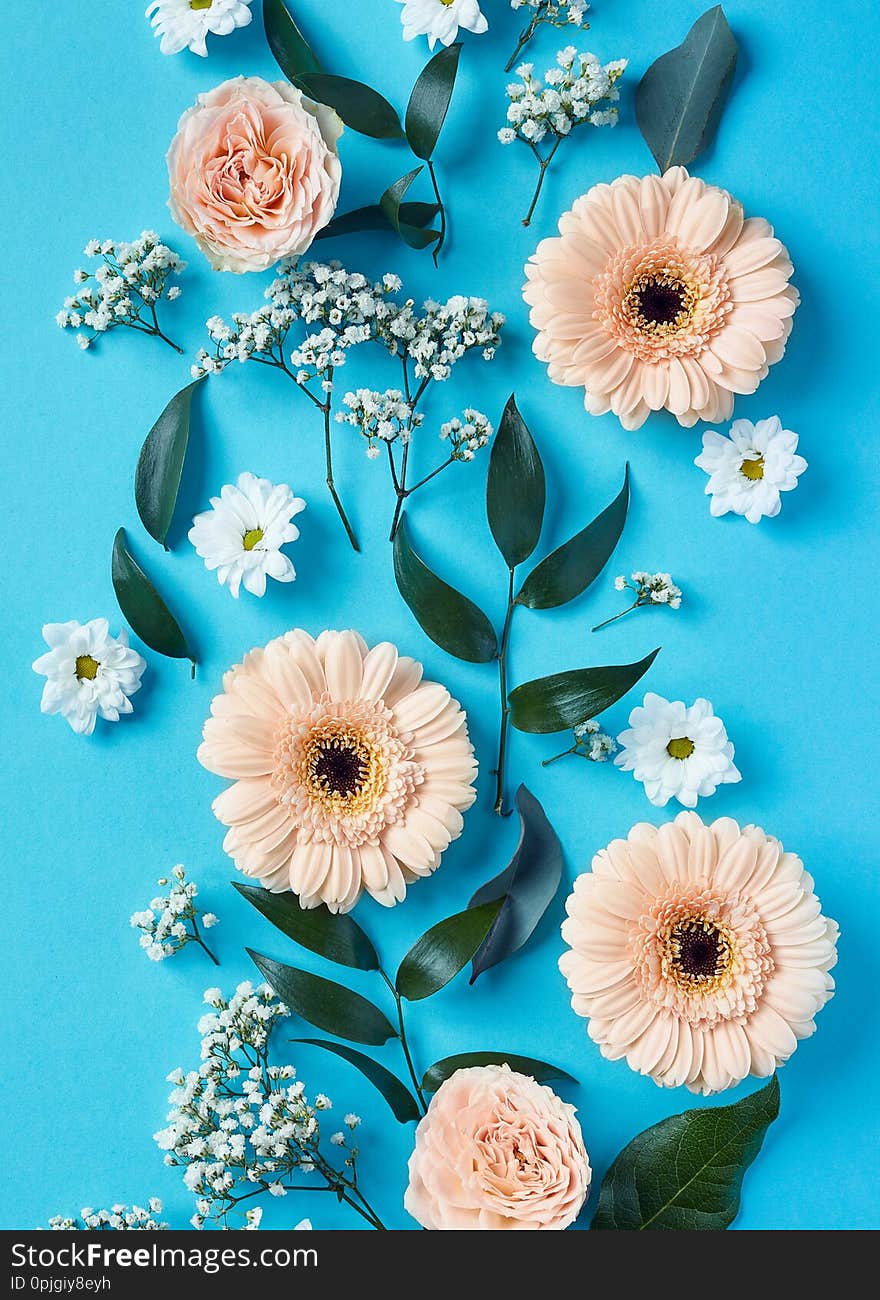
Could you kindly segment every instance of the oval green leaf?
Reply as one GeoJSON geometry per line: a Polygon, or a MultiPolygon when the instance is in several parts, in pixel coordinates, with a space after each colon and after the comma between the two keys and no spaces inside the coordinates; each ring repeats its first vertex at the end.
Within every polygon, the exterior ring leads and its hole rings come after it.
{"type": "Polygon", "coordinates": [[[195,657],[189,648],[179,625],[147,576],[134,560],[127,547],[124,529],[120,528],[114,539],[111,574],[113,586],[122,614],[138,637],[151,648],[168,657],[190,659],[195,670],[195,657]]]}
{"type": "Polygon", "coordinates": [[[708,147],[715,135],[735,71],[738,49],[720,5],[715,5],[697,20],[681,45],[661,56],[650,66],[637,87],[635,101],[637,123],[661,171],[676,165],[687,166],[708,147]]]}
{"type": "Polygon", "coordinates": [[[405,1085],[387,1068],[364,1054],[352,1048],[326,1040],[303,1038],[289,1041],[319,1047],[351,1063],[375,1086],[385,1099],[396,1119],[402,1123],[419,1120],[420,1112],[417,1102],[405,1085]]]}
{"type": "Polygon", "coordinates": [[[401,519],[394,539],[393,552],[395,578],[401,595],[427,636],[443,649],[457,658],[470,662],[489,662],[497,657],[498,650],[496,634],[486,615],[469,599],[447,584],[425,565],[411,545],[405,514],[401,519]]]}
{"type": "Polygon", "coordinates": [[[632,1230],[721,1230],[731,1225],[739,1210],[743,1175],[760,1150],[767,1129],[779,1113],[779,1086],[775,1075],[764,1088],[729,1106],[697,1109],[668,1118],[639,1134],[617,1157],[605,1175],[591,1229],[632,1230]]]}
{"type": "Polygon", "coordinates": [[[629,501],[629,469],[627,464],[622,488],[615,500],[592,522],[539,563],[527,577],[515,599],[515,603],[534,609],[553,608],[565,604],[581,594],[597,577],[608,561],[618,542],[625,523],[629,501]]]}
{"type": "Polygon", "coordinates": [[[453,1055],[437,1061],[426,1070],[421,1085],[426,1092],[435,1092],[443,1082],[461,1069],[506,1064],[514,1071],[533,1077],[537,1082],[542,1083],[552,1080],[562,1080],[572,1083],[578,1082],[574,1077],[562,1069],[539,1059],[501,1051],[480,1051],[453,1055]]]}
{"type": "Polygon", "coordinates": [[[502,900],[497,898],[448,917],[429,929],[413,946],[402,960],[396,976],[395,987],[400,995],[410,1001],[421,1000],[437,992],[452,980],[474,955],[487,936],[502,905],[502,900]]]}
{"type": "Polygon", "coordinates": [[[343,122],[358,133],[379,139],[398,139],[405,137],[397,112],[385,97],[366,84],[345,77],[323,72],[308,72],[297,76],[297,85],[311,98],[334,109],[343,122]]]}
{"type": "MultiPolygon", "coordinates": [[[[387,216],[379,204],[371,204],[336,216],[315,236],[316,240],[375,230],[387,230],[390,224],[387,216]]],[[[437,204],[419,201],[400,203],[398,210],[399,227],[409,227],[424,228],[436,215],[439,209],[437,204]]],[[[437,237],[435,231],[432,237],[437,237]]]]}
{"type": "Polygon", "coordinates": [[[273,893],[261,887],[255,887],[232,881],[233,888],[267,919],[295,942],[335,963],[362,970],[378,970],[380,963],[376,951],[369,937],[349,914],[334,914],[324,905],[311,909],[302,909],[295,893],[273,893]]]}
{"type": "Polygon", "coordinates": [[[544,468],[537,447],[517,407],[515,396],[511,395],[505,407],[491,450],[487,479],[487,515],[492,536],[509,569],[513,569],[532,554],[540,536],[545,508],[546,492],[544,468]]]}
{"type": "Polygon", "coordinates": [[[509,696],[511,723],[520,730],[541,735],[574,727],[577,723],[590,719],[615,703],[633,687],[649,668],[659,652],[659,647],[642,660],[631,664],[604,666],[567,671],[527,682],[515,689],[509,696]]]}
{"type": "Polygon", "coordinates": [[[519,844],[508,867],[476,892],[470,901],[469,907],[478,907],[493,899],[501,901],[500,909],[485,939],[473,957],[471,984],[484,971],[511,956],[527,942],[558,891],[562,872],[562,850],[560,842],[540,803],[524,785],[520,785],[515,797],[521,828],[519,844]]]}
{"type": "Polygon", "coordinates": [[[170,400],[152,427],[143,444],[137,464],[135,478],[135,499],[139,515],[148,533],[168,550],[166,540],[175,509],[190,432],[191,401],[194,390],[202,381],[196,380],[175,394],[170,400]]]}
{"type": "Polygon", "coordinates": [[[321,65],[294,21],[282,0],[263,0],[263,18],[265,34],[272,53],[285,76],[295,84],[302,75],[322,72],[321,65]]]}
{"type": "Polygon", "coordinates": [[[439,230],[419,228],[404,221],[401,214],[404,206],[402,200],[413,181],[423,169],[421,165],[396,181],[384,191],[380,199],[379,206],[387,222],[409,246],[417,249],[424,248],[439,238],[439,230]]]}
{"type": "Polygon", "coordinates": [[[318,1028],[342,1038],[369,1045],[380,1045],[398,1034],[382,1011],[367,999],[337,983],[303,970],[279,963],[248,948],[246,950],[267,982],[279,997],[291,1010],[318,1028]]]}
{"type": "Polygon", "coordinates": [[[453,44],[437,52],[428,62],[417,79],[412,91],[405,115],[405,130],[407,139],[414,154],[425,161],[430,160],[445,120],[455,83],[461,49],[460,44],[453,44]]]}

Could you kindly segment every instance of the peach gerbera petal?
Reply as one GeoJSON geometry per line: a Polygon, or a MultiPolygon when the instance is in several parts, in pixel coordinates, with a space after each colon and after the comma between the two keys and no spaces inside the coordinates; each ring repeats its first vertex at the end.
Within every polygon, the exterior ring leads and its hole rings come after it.
{"type": "Polygon", "coordinates": [[[742,207],[729,193],[674,168],[660,177],[620,177],[612,184],[596,185],[559,219],[559,236],[542,240],[526,267],[525,297],[536,334],[533,349],[554,383],[585,388],[585,408],[594,415],[614,410],[625,428],[639,428],[652,410],[668,409],[684,427],[726,417],[732,405],[731,393],[752,393],[783,353],[798,295],[789,282],[793,270],[786,251],[764,218],[743,219],[742,207]]]}
{"type": "Polygon", "coordinates": [[[569,948],[558,963],[571,989],[573,1010],[589,1020],[588,1033],[608,1059],[626,1058],[630,1066],[665,1086],[685,1085],[694,1092],[710,1093],[735,1085],[749,1074],[768,1076],[790,1056],[800,1039],[814,1032],[814,1016],[834,993],[829,970],[836,962],[837,925],[824,916],[802,862],[756,826],[741,828],[727,817],[708,826],[692,811],[659,828],[637,825],[625,841],[616,840],[594,857],[591,872],[576,878],[561,933],[569,948]]]}
{"type": "Polygon", "coordinates": [[[197,756],[205,767],[236,782],[214,801],[214,813],[229,828],[223,845],[240,869],[273,890],[292,889],[306,908],[326,904],[332,911],[347,912],[365,890],[387,907],[404,898],[407,884],[435,870],[447,845],[462,832],[462,813],[473,802],[476,765],[463,711],[442,685],[422,681],[422,666],[385,642],[370,649],[357,632],[323,632],[317,641],[297,629],[250,654],[224,677],[224,693],[214,701],[197,756]]]}

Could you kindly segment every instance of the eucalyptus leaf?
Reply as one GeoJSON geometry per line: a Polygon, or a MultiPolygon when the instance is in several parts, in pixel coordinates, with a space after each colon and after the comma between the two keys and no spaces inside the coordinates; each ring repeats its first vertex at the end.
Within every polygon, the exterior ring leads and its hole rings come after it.
{"type": "Polygon", "coordinates": [[[521,824],[520,840],[509,866],[477,891],[470,901],[470,908],[478,908],[493,899],[501,900],[500,909],[485,939],[473,957],[471,984],[483,972],[514,954],[527,942],[559,889],[562,870],[562,850],[560,842],[540,803],[523,784],[514,797],[521,824]]]}
{"type": "Polygon", "coordinates": [[[718,1230],[727,1228],[739,1212],[743,1175],[760,1150],[767,1129],[779,1113],[779,1086],[775,1074],[765,1087],[729,1106],[696,1109],[669,1118],[640,1133],[617,1157],[605,1175],[591,1229],[634,1230],[718,1230]]]}
{"type": "MultiPolygon", "coordinates": [[[[372,231],[387,231],[392,224],[378,202],[336,216],[315,236],[316,240],[372,231]]],[[[398,210],[398,229],[403,229],[409,234],[411,228],[422,229],[435,217],[439,209],[438,204],[420,201],[400,202],[398,210]]],[[[437,238],[437,232],[432,232],[431,238],[437,238]]]]}
{"type": "Polygon", "coordinates": [[[470,662],[489,662],[497,657],[498,647],[496,634],[486,615],[473,602],[439,578],[418,556],[411,545],[406,518],[403,514],[394,538],[393,553],[395,578],[401,595],[427,636],[443,649],[457,658],[470,662]]]}
{"type": "Polygon", "coordinates": [[[517,407],[515,396],[511,395],[505,407],[492,447],[488,469],[486,498],[488,521],[493,538],[509,569],[513,569],[531,555],[540,537],[544,514],[546,494],[544,469],[538,449],[517,407]]]}
{"type": "Polygon", "coordinates": [[[424,1091],[435,1092],[443,1082],[461,1069],[506,1064],[514,1071],[530,1076],[541,1083],[557,1079],[577,1084],[576,1078],[560,1068],[538,1059],[502,1051],[478,1051],[453,1055],[437,1061],[426,1070],[421,1085],[424,1091]]]}
{"type": "Polygon", "coordinates": [[[416,942],[402,960],[396,976],[395,987],[400,995],[410,1001],[421,1000],[437,992],[453,979],[474,955],[486,938],[502,905],[502,899],[497,898],[453,915],[433,926],[416,942]]]}
{"type": "Polygon", "coordinates": [[[358,133],[379,139],[402,139],[404,134],[397,112],[385,97],[368,85],[348,78],[324,72],[308,72],[297,75],[296,84],[311,98],[334,109],[343,122],[358,133]]]}
{"type": "Polygon", "coordinates": [[[369,1045],[380,1045],[398,1034],[382,1011],[363,996],[335,982],[309,972],[277,962],[248,948],[246,950],[267,982],[278,996],[291,1010],[318,1028],[342,1038],[369,1045]]]}
{"type": "Polygon", "coordinates": [[[181,628],[150,580],[132,557],[127,547],[124,529],[119,528],[114,539],[111,574],[114,590],[123,615],[137,636],[149,647],[168,657],[186,659],[192,662],[194,676],[196,660],[186,641],[181,628]]]}
{"type": "Polygon", "coordinates": [[[629,470],[627,465],[621,491],[615,499],[596,519],[539,563],[527,577],[515,599],[515,603],[534,609],[556,608],[579,596],[597,577],[608,561],[618,542],[625,523],[629,501],[629,470]]]}
{"type": "Polygon", "coordinates": [[[174,515],[189,438],[192,393],[202,381],[197,379],[175,394],[167,404],[147,435],[140,452],[135,475],[135,499],[139,515],[148,533],[168,550],[166,539],[174,515]]]}
{"type": "Polygon", "coordinates": [[[387,188],[380,199],[379,206],[388,223],[408,245],[416,249],[423,248],[439,239],[439,231],[432,229],[425,229],[409,224],[402,218],[403,198],[413,181],[424,168],[419,166],[400,178],[387,188]]]}
{"type": "Polygon", "coordinates": [[[335,963],[362,970],[379,970],[379,959],[371,940],[349,914],[334,914],[324,905],[309,909],[302,908],[295,893],[273,893],[266,889],[232,881],[233,888],[275,926],[295,942],[335,963]]]}
{"type": "Polygon", "coordinates": [[[694,24],[682,44],[661,56],[647,69],[636,90],[635,106],[638,125],[662,173],[673,165],[687,166],[708,147],[715,135],[735,71],[738,49],[721,6],[717,5],[704,13],[694,24]]]}
{"type": "Polygon", "coordinates": [[[323,71],[320,63],[301,33],[282,0],[263,0],[263,18],[265,34],[272,53],[282,71],[291,82],[296,83],[301,76],[312,73],[319,73],[323,71]]]}
{"type": "Polygon", "coordinates": [[[289,1041],[319,1047],[340,1057],[356,1067],[377,1089],[385,1099],[397,1120],[403,1124],[420,1118],[419,1106],[409,1089],[387,1068],[367,1055],[345,1045],[319,1039],[303,1038],[289,1041]]]}
{"type": "Polygon", "coordinates": [[[417,79],[412,91],[405,116],[405,128],[406,136],[413,153],[425,161],[430,161],[445,120],[455,83],[461,49],[460,44],[453,44],[437,52],[428,62],[417,79]]]}
{"type": "Polygon", "coordinates": [[[595,716],[615,703],[633,687],[650,667],[659,652],[659,647],[637,663],[587,668],[563,672],[530,681],[517,687],[509,696],[510,720],[515,727],[525,732],[545,734],[567,729],[595,716]]]}

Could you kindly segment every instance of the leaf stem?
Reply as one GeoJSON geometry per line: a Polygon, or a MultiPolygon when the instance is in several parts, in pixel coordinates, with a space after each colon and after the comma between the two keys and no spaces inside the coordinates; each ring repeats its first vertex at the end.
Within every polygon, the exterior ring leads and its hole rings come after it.
{"type": "Polygon", "coordinates": [[[493,811],[500,816],[509,816],[512,810],[504,810],[505,788],[505,770],[510,708],[507,696],[507,654],[512,617],[515,604],[513,597],[514,577],[514,569],[510,568],[509,573],[507,607],[498,656],[501,711],[498,757],[496,772],[496,797],[493,811]]]}
{"type": "Polygon", "coordinates": [[[611,617],[590,629],[594,632],[598,631],[624,616],[633,610],[639,607],[640,601],[637,599],[633,604],[611,617]]]}
{"type": "Polygon", "coordinates": [[[522,222],[525,227],[529,226],[543,186],[545,176],[555,153],[561,142],[562,137],[558,136],[546,158],[542,157],[537,147],[530,140],[529,145],[539,164],[540,170],[538,182],[532,200],[525,217],[522,222]]]}
{"type": "Polygon", "coordinates": [[[419,1079],[414,1066],[406,1035],[402,1006],[402,998],[395,986],[388,976],[384,969],[380,968],[379,973],[394,997],[398,1015],[399,1035],[410,1078],[413,1084],[423,1114],[427,1114],[427,1105],[419,1079]]]}
{"type": "Polygon", "coordinates": [[[445,209],[440,192],[432,159],[427,159],[427,165],[432,185],[439,209],[440,225],[440,233],[432,251],[432,255],[435,267],[439,267],[439,254],[445,243],[447,232],[447,222],[445,209]]]}

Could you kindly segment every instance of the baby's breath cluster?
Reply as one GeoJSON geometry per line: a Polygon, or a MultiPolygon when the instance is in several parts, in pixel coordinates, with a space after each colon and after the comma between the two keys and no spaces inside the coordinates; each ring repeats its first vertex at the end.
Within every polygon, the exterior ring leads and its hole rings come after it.
{"type": "Polygon", "coordinates": [[[509,72],[513,67],[517,59],[542,24],[558,28],[571,26],[586,30],[589,26],[585,16],[590,7],[586,0],[510,0],[510,6],[514,11],[525,10],[528,16],[527,24],[520,34],[516,48],[505,66],[505,71],[509,72]]]}
{"type": "Polygon", "coordinates": [[[139,238],[129,243],[91,240],[84,249],[85,256],[102,259],[94,273],[78,268],[73,276],[78,292],[64,300],[63,309],[55,316],[59,327],[77,329],[76,340],[81,349],[88,349],[99,335],[121,326],[161,338],[178,352],[183,351],[163,333],[159,325],[156,308],[160,300],[173,301],[181,296],[181,288],[168,280],[181,273],[187,264],[172,249],[160,242],[156,232],[144,231],[139,238]]]}
{"type": "Polygon", "coordinates": [[[415,362],[414,373],[425,387],[430,380],[443,381],[449,379],[453,365],[473,349],[479,349],[484,360],[492,360],[500,341],[500,334],[506,318],[499,312],[490,312],[487,302],[482,298],[457,295],[442,303],[428,299],[424,302],[421,315],[416,311],[412,299],[401,307],[382,331],[381,338],[394,356],[401,351],[415,362]]]}
{"type": "Polygon", "coordinates": [[[533,63],[522,63],[516,71],[520,81],[508,85],[507,125],[497,132],[502,145],[519,140],[528,144],[539,164],[540,172],[537,186],[523,224],[529,224],[540,194],[546,172],[561,142],[579,125],[613,126],[617,123],[619,93],[616,86],[627,65],[627,60],[617,60],[604,65],[591,53],[578,53],[572,45],[557,54],[557,65],[547,70],[542,80],[535,76],[533,63]]]}
{"type": "Polygon", "coordinates": [[[547,766],[561,758],[571,755],[579,756],[589,761],[603,763],[617,750],[617,744],[614,738],[602,731],[600,722],[595,719],[588,719],[577,724],[573,729],[573,744],[563,752],[543,761],[542,766],[547,766]]]}
{"type": "Polygon", "coordinates": [[[493,426],[484,414],[472,408],[465,408],[462,419],[457,417],[441,425],[440,434],[441,439],[447,440],[451,448],[450,459],[454,461],[469,461],[473,459],[476,452],[486,446],[493,433],[493,426]]]}
{"type": "Polygon", "coordinates": [[[147,1208],[134,1205],[115,1204],[109,1210],[105,1209],[95,1210],[90,1207],[81,1208],[79,1217],[53,1216],[49,1221],[49,1229],[67,1231],[76,1230],[169,1230],[169,1224],[161,1221],[156,1217],[162,1213],[163,1206],[161,1200],[155,1197],[149,1199],[147,1208]]]}
{"type": "MultiPolygon", "coordinates": [[[[167,894],[153,898],[147,909],[134,913],[130,919],[130,926],[141,931],[140,944],[152,961],[161,961],[183,950],[188,943],[195,942],[203,949],[215,964],[219,964],[215,956],[207,947],[201,935],[198,918],[199,911],[195,901],[198,890],[195,882],[187,881],[183,866],[179,865],[173,869],[171,881],[165,877],[159,878],[158,885],[169,888],[167,894]]],[[[201,925],[207,930],[218,924],[220,919],[214,914],[206,911],[201,917],[201,925]]]]}
{"type": "Polygon", "coordinates": [[[380,455],[380,442],[391,443],[397,441],[407,442],[411,439],[413,431],[423,423],[424,416],[413,411],[400,390],[389,389],[382,392],[362,388],[344,394],[343,401],[348,410],[336,412],[336,422],[348,424],[358,429],[367,442],[366,454],[372,460],[380,455]]]}
{"type": "MultiPolygon", "coordinates": [[[[154,1135],[158,1146],[166,1152],[165,1164],[184,1168],[184,1183],[198,1197],[192,1224],[201,1229],[209,1219],[227,1227],[227,1216],[241,1203],[263,1193],[281,1197],[291,1190],[332,1190],[374,1226],[381,1226],[357,1187],[356,1164],[359,1150],[349,1140],[360,1121],[354,1114],[344,1117],[349,1137],[341,1132],[330,1140],[346,1152],[342,1166],[333,1165],[321,1149],[320,1114],[331,1109],[331,1100],[320,1092],[310,1103],[292,1065],[269,1064],[271,1033],[277,1021],[290,1013],[266,984],[256,988],[244,981],[227,1002],[219,988],[208,989],[203,997],[211,1009],[200,1019],[201,1063],[197,1071],[174,1070],[167,1078],[173,1085],[167,1128],[154,1135]],[[291,1187],[290,1178],[305,1179],[291,1187]]],[[[251,1227],[260,1217],[252,1213],[247,1217],[251,1227]]]]}
{"type": "Polygon", "coordinates": [[[631,576],[631,583],[621,574],[614,579],[615,590],[620,591],[628,590],[635,594],[635,600],[627,608],[593,628],[596,631],[621,618],[633,610],[646,605],[664,605],[674,609],[680,608],[683,594],[680,588],[674,583],[670,574],[664,572],[650,573],[646,571],[634,571],[631,576]]]}

